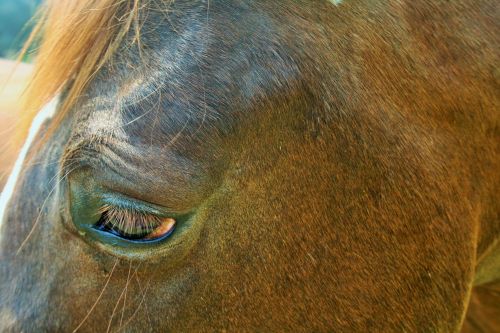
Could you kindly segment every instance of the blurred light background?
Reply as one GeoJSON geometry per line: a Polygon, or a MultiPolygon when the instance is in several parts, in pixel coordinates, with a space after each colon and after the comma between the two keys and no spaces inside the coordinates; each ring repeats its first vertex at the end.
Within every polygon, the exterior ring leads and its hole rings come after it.
{"type": "Polygon", "coordinates": [[[16,60],[22,47],[33,25],[31,18],[42,0],[0,0],[0,191],[1,191],[23,141],[30,119],[26,119],[26,114],[23,118],[22,97],[31,72],[30,57],[28,56],[23,59],[24,63],[16,64],[16,60]]]}

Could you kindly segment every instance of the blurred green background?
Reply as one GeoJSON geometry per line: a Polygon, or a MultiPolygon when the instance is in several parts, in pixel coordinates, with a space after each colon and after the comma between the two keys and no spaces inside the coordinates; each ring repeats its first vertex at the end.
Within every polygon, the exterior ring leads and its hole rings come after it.
{"type": "Polygon", "coordinates": [[[29,34],[30,28],[33,24],[30,20],[41,0],[0,0],[0,58],[15,59],[24,42],[29,34]]]}

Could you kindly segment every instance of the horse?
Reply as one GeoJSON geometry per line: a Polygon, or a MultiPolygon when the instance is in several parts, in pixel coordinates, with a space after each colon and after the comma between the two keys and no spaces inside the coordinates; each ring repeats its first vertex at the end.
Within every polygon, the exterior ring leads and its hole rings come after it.
{"type": "Polygon", "coordinates": [[[498,329],[500,265],[499,180],[499,82],[498,61],[499,29],[498,4],[493,0],[421,1],[175,0],[70,0],[46,2],[31,40],[37,44],[36,70],[28,93],[27,113],[40,109],[2,197],[0,240],[0,327],[7,332],[481,332],[498,329]]]}

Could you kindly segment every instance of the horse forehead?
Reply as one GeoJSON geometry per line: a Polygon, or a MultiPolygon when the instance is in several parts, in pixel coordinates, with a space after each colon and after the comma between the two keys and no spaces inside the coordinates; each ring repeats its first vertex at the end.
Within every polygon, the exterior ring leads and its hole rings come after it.
{"type": "MultiPolygon", "coordinates": [[[[245,57],[250,56],[253,51],[244,44],[238,43],[225,52],[233,52],[234,56],[227,54],[215,54],[213,48],[220,45],[203,23],[189,24],[191,21],[182,22],[182,29],[174,29],[165,24],[160,25],[158,29],[150,29],[152,36],[144,35],[141,42],[150,46],[141,55],[132,47],[117,53],[117,61],[98,75],[89,88],[84,110],[78,110],[77,132],[90,136],[105,136],[109,134],[126,139],[131,130],[130,124],[152,126],[157,130],[177,132],[192,120],[199,117],[205,122],[210,118],[220,118],[221,113],[232,119],[232,110],[238,107],[244,109],[264,91],[271,90],[277,80],[273,77],[279,72],[281,82],[292,81],[299,71],[294,64],[281,59],[274,59],[274,71],[270,72],[256,63],[249,62],[245,57]],[[233,108],[225,108],[228,100],[235,101],[244,105],[231,104],[233,108]],[[156,117],[149,125],[146,121],[152,113],[156,117]],[[162,38],[159,44],[157,36],[158,31],[162,32],[162,38]],[[160,108],[165,112],[155,112],[160,108]],[[157,119],[164,120],[156,124],[157,119]]],[[[252,27],[252,29],[269,29],[268,34],[272,31],[270,23],[263,27],[252,27]]],[[[330,1],[337,4],[341,1],[330,1]]]]}
{"type": "Polygon", "coordinates": [[[109,75],[106,79],[100,78],[94,82],[87,93],[87,97],[75,110],[77,119],[74,133],[78,135],[93,136],[97,137],[112,134],[118,138],[127,136],[124,127],[131,122],[138,120],[148,109],[144,102],[147,100],[158,98],[162,83],[162,77],[168,74],[168,68],[160,68],[152,69],[144,69],[133,71],[120,75],[109,75]]]}

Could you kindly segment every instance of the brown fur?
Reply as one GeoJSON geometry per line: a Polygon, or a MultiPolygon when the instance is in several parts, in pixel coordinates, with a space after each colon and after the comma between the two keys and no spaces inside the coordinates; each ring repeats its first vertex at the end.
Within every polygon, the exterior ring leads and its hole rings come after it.
{"type": "MultiPolygon", "coordinates": [[[[204,3],[177,0],[167,16],[145,16],[141,37],[144,48],[134,47],[134,32],[125,35],[121,48],[101,66],[93,60],[83,72],[82,86],[71,82],[67,71],[49,86],[47,96],[55,94],[64,84],[79,97],[63,104],[69,107],[48,141],[35,156],[42,162],[38,168],[27,165],[3,226],[1,289],[4,325],[14,330],[29,329],[100,331],[107,330],[197,332],[208,331],[251,332],[458,332],[463,328],[470,331],[479,327],[496,329],[498,267],[500,157],[499,152],[498,11],[495,1],[400,1],[382,2],[346,1],[337,6],[325,1],[211,1],[208,13],[204,3]],[[195,218],[186,233],[170,241],[175,245],[132,256],[129,251],[116,252],[76,231],[73,221],[82,217],[81,197],[100,192],[103,187],[148,202],[156,202],[184,213],[195,207],[195,218]],[[45,198],[49,199],[31,239],[24,243],[45,198]],[[118,111],[127,123],[121,131],[100,125],[113,124],[118,111]],[[48,190],[51,177],[60,181],[54,194],[48,190]],[[163,17],[158,33],[151,26],[158,17],[163,17]],[[140,77],[139,92],[134,91],[135,78],[140,77]],[[53,158],[59,163],[51,169],[48,164],[53,158]],[[163,40],[173,49],[159,48],[163,40]],[[17,256],[13,255],[21,244],[26,244],[17,256]]],[[[96,49],[97,60],[106,47],[96,49]]]]}

